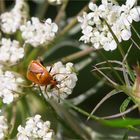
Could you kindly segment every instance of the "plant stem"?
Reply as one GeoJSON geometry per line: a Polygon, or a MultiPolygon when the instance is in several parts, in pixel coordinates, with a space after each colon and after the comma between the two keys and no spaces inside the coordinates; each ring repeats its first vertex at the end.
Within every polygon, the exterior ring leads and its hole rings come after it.
{"type": "Polygon", "coordinates": [[[0,0],[0,13],[3,13],[5,10],[5,5],[4,0],[0,0]]]}
{"type": "Polygon", "coordinates": [[[120,91],[114,90],[112,91],[106,95],[106,96],[101,99],[101,100],[95,107],[90,114],[87,119],[88,121],[90,119],[91,115],[93,115],[96,110],[109,98],[114,95],[117,95],[115,94],[122,92],[120,91]]]}
{"type": "Polygon", "coordinates": [[[65,13],[65,9],[68,3],[68,0],[65,0],[62,5],[60,9],[59,8],[59,13],[57,15],[55,19],[55,23],[58,24],[59,24],[61,20],[65,13]]]}
{"type": "MultiPolygon", "coordinates": [[[[88,117],[90,114],[87,112],[78,107],[74,106],[74,105],[67,101],[63,100],[64,104],[65,104],[77,111],[82,114],[88,117]]],[[[91,115],[91,118],[95,120],[99,120],[97,119],[99,118],[93,115],[91,115]]]]}
{"type": "Polygon", "coordinates": [[[36,16],[40,18],[41,19],[43,19],[45,15],[49,5],[47,1],[48,0],[45,0],[43,3],[39,4],[38,8],[36,12],[36,16]]]}
{"type": "Polygon", "coordinates": [[[12,118],[10,123],[11,127],[9,131],[9,137],[11,137],[15,124],[16,120],[16,114],[17,110],[16,106],[16,102],[13,102],[13,107],[12,114],[12,118]]]}
{"type": "Polygon", "coordinates": [[[75,60],[76,59],[77,59],[89,54],[90,53],[94,50],[96,50],[92,47],[88,47],[90,48],[87,48],[78,52],[72,54],[68,56],[61,58],[61,61],[64,63],[75,60]]]}
{"type": "Polygon", "coordinates": [[[140,51],[140,47],[132,37],[131,40],[134,44],[135,46],[136,44],[136,46],[140,51]]]}
{"type": "Polygon", "coordinates": [[[120,117],[125,115],[126,114],[127,114],[137,108],[138,106],[136,103],[135,105],[125,111],[114,115],[103,117],[100,118],[103,119],[108,119],[120,117]]]}
{"type": "Polygon", "coordinates": [[[114,68],[110,62],[112,62],[108,60],[101,51],[97,50],[98,53],[104,58],[106,62],[114,73],[118,78],[121,83],[124,84],[124,82],[120,76],[116,71],[115,69],[114,71],[114,68]]]}
{"type": "Polygon", "coordinates": [[[30,61],[33,59],[37,58],[37,54],[39,51],[39,49],[38,48],[34,48],[30,53],[30,55],[28,55],[24,62],[25,66],[28,62],[29,64],[29,60],[30,61]]]}
{"type": "Polygon", "coordinates": [[[132,28],[134,32],[135,32],[139,39],[140,39],[140,35],[139,34],[133,25],[131,25],[132,28]]]}

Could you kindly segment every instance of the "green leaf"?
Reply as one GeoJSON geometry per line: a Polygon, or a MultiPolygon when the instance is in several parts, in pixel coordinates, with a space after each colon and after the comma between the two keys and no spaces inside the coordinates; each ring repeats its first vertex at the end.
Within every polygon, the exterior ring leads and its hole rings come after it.
{"type": "Polygon", "coordinates": [[[124,112],[128,106],[131,100],[131,97],[127,97],[129,98],[126,98],[123,102],[120,107],[120,112],[124,112]]]}
{"type": "Polygon", "coordinates": [[[98,121],[105,125],[106,125],[114,127],[129,127],[131,125],[140,125],[140,119],[137,119],[133,118],[135,119],[129,118],[124,118],[126,119],[121,119],[107,120],[103,120],[99,119],[98,121]]]}

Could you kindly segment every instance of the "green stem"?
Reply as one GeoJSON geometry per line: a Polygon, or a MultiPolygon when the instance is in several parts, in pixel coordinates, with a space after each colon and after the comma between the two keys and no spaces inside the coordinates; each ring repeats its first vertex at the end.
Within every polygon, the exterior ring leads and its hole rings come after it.
{"type": "Polygon", "coordinates": [[[9,131],[9,135],[8,138],[10,138],[12,134],[15,124],[16,120],[16,112],[17,114],[16,102],[13,102],[12,111],[12,116],[10,124],[11,127],[9,131]]]}
{"type": "Polygon", "coordinates": [[[34,48],[26,58],[24,62],[25,65],[31,61],[32,59],[36,59],[37,55],[37,54],[39,50],[38,48],[34,48]]]}
{"type": "Polygon", "coordinates": [[[3,13],[5,10],[5,5],[4,0],[0,0],[0,13],[3,13]]]}
{"type": "Polygon", "coordinates": [[[59,24],[61,20],[65,13],[65,9],[68,3],[68,0],[65,0],[62,5],[60,9],[59,8],[59,13],[57,15],[55,19],[55,23],[58,24],[59,24]]]}
{"type": "Polygon", "coordinates": [[[111,69],[118,78],[121,83],[124,84],[124,82],[121,78],[120,76],[116,71],[116,69],[115,71],[113,67],[110,62],[109,60],[108,62],[108,60],[101,51],[97,50],[98,53],[104,58],[106,62],[110,67],[111,69]]]}
{"type": "MultiPolygon", "coordinates": [[[[63,103],[67,105],[80,113],[88,117],[90,114],[87,112],[78,107],[74,106],[74,105],[67,101],[63,100],[63,103]]],[[[99,120],[99,118],[93,115],[91,115],[90,118],[95,120],[99,120]]]]}
{"type": "Polygon", "coordinates": [[[108,99],[112,96],[118,94],[116,93],[120,93],[120,91],[114,90],[112,91],[106,95],[106,96],[101,99],[101,100],[95,107],[92,111],[87,119],[88,121],[90,119],[91,115],[93,115],[96,110],[108,99]]]}
{"type": "Polygon", "coordinates": [[[140,51],[140,47],[132,37],[131,40],[140,51]]]}
{"type": "Polygon", "coordinates": [[[135,32],[139,39],[140,39],[140,36],[136,29],[135,29],[133,25],[130,24],[134,32],[135,32]]]}
{"type": "Polygon", "coordinates": [[[45,15],[49,5],[47,1],[48,0],[46,0],[42,3],[37,5],[39,6],[38,7],[36,11],[36,17],[40,17],[38,18],[43,19],[45,15]]]}
{"type": "Polygon", "coordinates": [[[94,66],[93,66],[99,73],[109,81],[112,85],[113,87],[114,85],[114,87],[118,85],[118,84],[113,81],[106,75],[96,67],[94,66]]]}

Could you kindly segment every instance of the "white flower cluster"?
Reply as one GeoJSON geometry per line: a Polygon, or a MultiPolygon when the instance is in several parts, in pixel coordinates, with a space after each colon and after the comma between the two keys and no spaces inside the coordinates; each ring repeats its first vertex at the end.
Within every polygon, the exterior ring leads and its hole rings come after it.
{"type": "MultiPolygon", "coordinates": [[[[59,101],[60,98],[64,99],[65,98],[72,93],[72,91],[76,84],[77,80],[77,76],[75,72],[74,71],[73,64],[71,63],[67,63],[65,67],[62,63],[63,62],[59,62],[55,63],[52,67],[48,66],[45,68],[49,71],[51,67],[50,75],[51,73],[51,77],[52,75],[55,81],[56,79],[57,85],[56,83],[56,87],[47,86],[49,87],[47,87],[47,91],[46,91],[48,96],[45,96],[50,98],[52,98],[50,97],[54,98],[54,99],[59,101]]],[[[42,91],[44,91],[44,87],[41,87],[42,91]]]]}
{"type": "Polygon", "coordinates": [[[6,12],[2,14],[1,13],[0,19],[0,23],[1,29],[4,33],[11,34],[15,33],[15,32],[19,29],[20,25],[24,24],[27,19],[28,15],[28,8],[24,0],[16,0],[16,3],[14,7],[10,12],[6,12]]]}
{"type": "Polygon", "coordinates": [[[8,129],[7,121],[5,117],[4,116],[0,116],[0,140],[4,140],[5,136],[7,135],[8,129]]]}
{"type": "Polygon", "coordinates": [[[42,120],[40,115],[35,115],[35,117],[32,117],[28,118],[27,122],[26,120],[26,125],[27,126],[23,127],[20,125],[18,128],[17,140],[29,140],[34,139],[32,140],[38,139],[47,140],[51,140],[53,136],[53,132],[50,128],[50,123],[49,121],[43,122],[43,120],[42,120]]]}
{"type": "Polygon", "coordinates": [[[121,6],[115,3],[114,3],[110,0],[102,0],[102,4],[99,6],[95,5],[97,4],[90,3],[89,5],[89,9],[93,12],[88,13],[84,12],[82,17],[78,17],[78,20],[81,24],[82,32],[83,34],[81,38],[79,39],[82,41],[84,41],[84,43],[91,43],[96,49],[103,48],[107,51],[111,50],[111,51],[116,49],[117,48],[117,44],[112,35],[105,21],[108,23],[111,29],[117,38],[120,43],[123,40],[129,40],[131,36],[131,24],[133,20],[137,22],[140,21],[140,6],[135,6],[136,0],[127,0],[125,4],[121,6]]]}
{"type": "Polygon", "coordinates": [[[24,49],[21,47],[19,42],[15,40],[11,41],[10,39],[2,38],[0,42],[0,62],[5,63],[14,64],[22,58],[24,57],[24,49]]]}
{"type": "Polygon", "coordinates": [[[25,41],[25,43],[31,44],[34,47],[36,47],[40,45],[44,45],[50,41],[54,38],[56,33],[58,29],[58,26],[54,23],[52,23],[52,21],[49,17],[45,22],[45,23],[40,22],[40,21],[37,17],[33,17],[32,16],[31,21],[27,21],[27,23],[26,24],[21,26],[20,29],[22,33],[22,36],[25,41]]]}
{"type": "Polygon", "coordinates": [[[5,71],[7,72],[0,73],[0,98],[2,98],[3,102],[3,103],[8,104],[12,102],[13,100],[19,96],[20,95],[15,92],[19,92],[18,93],[22,90],[19,88],[19,83],[20,85],[23,81],[23,79],[14,73],[13,73],[10,71],[5,71]]]}

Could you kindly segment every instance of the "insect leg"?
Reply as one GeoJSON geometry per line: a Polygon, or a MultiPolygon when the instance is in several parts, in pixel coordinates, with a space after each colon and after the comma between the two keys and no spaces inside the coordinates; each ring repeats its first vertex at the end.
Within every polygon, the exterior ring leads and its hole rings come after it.
{"type": "Polygon", "coordinates": [[[49,74],[50,73],[52,69],[52,65],[51,65],[49,70],[49,74]]]}
{"type": "Polygon", "coordinates": [[[29,85],[17,84],[21,87],[29,88],[32,87],[36,85],[37,84],[33,83],[29,85]]]}
{"type": "Polygon", "coordinates": [[[45,86],[45,92],[49,100],[49,98],[50,98],[47,92],[47,86],[45,86]]]}

